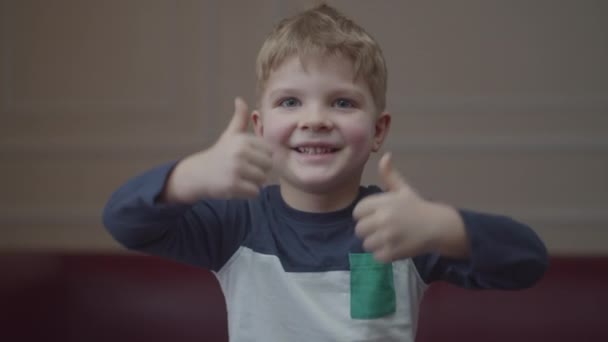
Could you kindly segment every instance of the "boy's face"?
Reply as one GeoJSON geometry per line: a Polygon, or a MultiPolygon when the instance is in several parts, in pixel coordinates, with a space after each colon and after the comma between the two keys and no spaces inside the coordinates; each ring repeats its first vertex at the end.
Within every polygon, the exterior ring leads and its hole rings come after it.
{"type": "Polygon", "coordinates": [[[360,77],[355,80],[353,67],[349,60],[338,56],[306,58],[304,67],[299,57],[294,56],[287,59],[270,75],[260,99],[260,109],[252,114],[256,134],[262,136],[273,145],[274,151],[273,157],[275,170],[279,172],[282,182],[303,191],[321,193],[336,190],[337,186],[358,186],[365,165],[371,152],[379,149],[388,130],[390,118],[387,112],[378,115],[368,84],[360,77]]]}

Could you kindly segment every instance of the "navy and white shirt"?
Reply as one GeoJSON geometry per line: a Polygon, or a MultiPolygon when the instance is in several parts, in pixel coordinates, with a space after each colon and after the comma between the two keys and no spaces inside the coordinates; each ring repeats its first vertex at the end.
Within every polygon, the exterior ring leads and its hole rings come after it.
{"type": "Polygon", "coordinates": [[[531,228],[507,217],[459,209],[470,240],[471,256],[469,260],[455,260],[431,253],[386,264],[378,264],[362,248],[362,242],[354,233],[353,209],[360,199],[381,190],[374,186],[360,188],[359,197],[348,207],[331,213],[313,213],[298,211],[283,202],[278,185],[264,187],[257,198],[246,200],[203,200],[193,205],[174,205],[160,204],[156,201],[174,164],[167,164],[149,171],[129,181],[113,194],[106,206],[103,217],[105,226],[115,239],[128,248],[198,266],[212,271],[217,277],[226,298],[230,341],[414,341],[418,314],[418,307],[427,286],[434,281],[443,280],[465,288],[521,289],[531,286],[543,275],[548,263],[546,248],[531,228]]]}

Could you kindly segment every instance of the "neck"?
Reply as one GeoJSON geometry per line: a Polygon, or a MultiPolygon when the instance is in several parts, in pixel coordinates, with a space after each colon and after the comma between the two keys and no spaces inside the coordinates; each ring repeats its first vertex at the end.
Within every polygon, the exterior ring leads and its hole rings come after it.
{"type": "Polygon", "coordinates": [[[331,188],[326,188],[321,191],[309,191],[301,189],[283,180],[280,181],[280,191],[284,201],[292,208],[302,211],[319,213],[336,211],[347,207],[355,200],[359,193],[360,179],[331,188]]]}

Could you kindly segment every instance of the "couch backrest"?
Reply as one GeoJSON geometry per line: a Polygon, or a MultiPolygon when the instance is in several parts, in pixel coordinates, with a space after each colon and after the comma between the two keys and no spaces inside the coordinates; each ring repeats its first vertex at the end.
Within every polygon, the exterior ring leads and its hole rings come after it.
{"type": "MultiPolygon", "coordinates": [[[[0,341],[148,341],[227,341],[227,331],[225,303],[216,279],[211,272],[153,257],[129,254],[114,255],[38,253],[0,254],[0,327],[0,341]]],[[[608,257],[596,258],[573,258],[553,258],[548,273],[535,288],[515,292],[493,291],[468,291],[440,283],[432,285],[423,299],[417,342],[448,341],[608,341],[608,315],[602,310],[608,306],[608,257]]]]}
{"type": "Polygon", "coordinates": [[[442,283],[432,285],[426,293],[422,303],[417,342],[452,341],[534,342],[547,341],[555,342],[588,341],[608,341],[608,315],[604,310],[608,305],[608,257],[553,257],[548,271],[540,282],[532,288],[519,291],[498,291],[494,290],[472,291],[462,289],[442,283]]]}

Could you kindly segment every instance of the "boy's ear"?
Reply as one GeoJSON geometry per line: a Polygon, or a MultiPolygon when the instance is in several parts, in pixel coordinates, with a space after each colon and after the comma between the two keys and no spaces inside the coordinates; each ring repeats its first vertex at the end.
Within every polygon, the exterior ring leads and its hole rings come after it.
{"type": "Polygon", "coordinates": [[[376,120],[375,126],[374,139],[372,147],[372,152],[377,152],[381,147],[384,141],[388,134],[391,122],[391,115],[387,112],[382,112],[376,120]]]}
{"type": "Polygon", "coordinates": [[[251,118],[253,123],[253,127],[254,131],[257,136],[262,137],[263,135],[263,129],[262,118],[260,113],[258,110],[254,110],[251,115],[251,118]]]}

